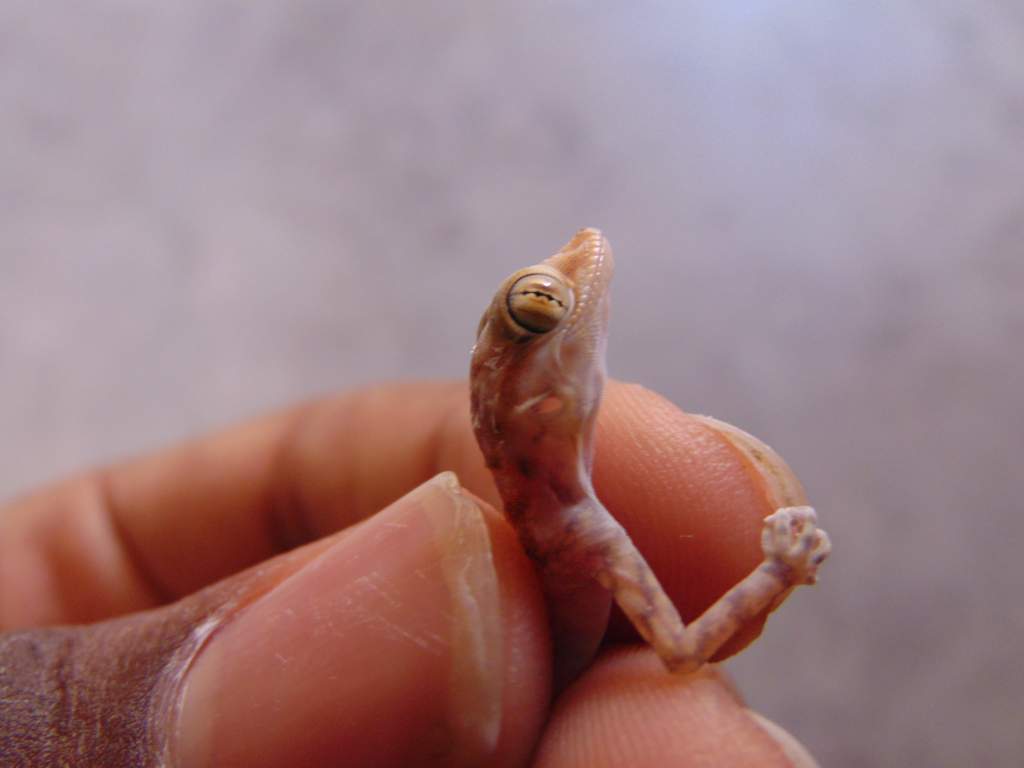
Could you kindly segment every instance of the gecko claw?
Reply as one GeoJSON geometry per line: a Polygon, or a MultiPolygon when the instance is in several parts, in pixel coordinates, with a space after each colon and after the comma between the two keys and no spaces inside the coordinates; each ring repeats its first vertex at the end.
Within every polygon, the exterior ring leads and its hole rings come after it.
{"type": "Polygon", "coordinates": [[[766,559],[784,566],[789,573],[792,584],[812,584],[816,582],[818,568],[824,561],[832,549],[827,532],[817,527],[817,518],[814,509],[808,506],[780,508],[765,519],[762,534],[762,548],[766,559]]]}

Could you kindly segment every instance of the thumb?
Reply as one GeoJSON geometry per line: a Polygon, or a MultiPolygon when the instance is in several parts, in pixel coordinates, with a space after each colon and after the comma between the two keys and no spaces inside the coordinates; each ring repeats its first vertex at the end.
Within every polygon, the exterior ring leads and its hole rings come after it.
{"type": "Polygon", "coordinates": [[[547,702],[550,668],[543,604],[531,570],[506,524],[460,489],[453,475],[444,473],[360,525],[270,561],[165,608],[83,628],[54,628],[0,637],[0,754],[14,756],[14,764],[62,764],[221,766],[352,766],[506,764],[522,763],[535,740],[547,702]]]}

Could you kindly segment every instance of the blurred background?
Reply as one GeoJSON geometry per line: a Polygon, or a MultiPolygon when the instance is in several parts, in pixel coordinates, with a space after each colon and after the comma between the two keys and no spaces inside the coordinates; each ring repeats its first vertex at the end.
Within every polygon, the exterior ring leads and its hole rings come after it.
{"type": "Polygon", "coordinates": [[[684,408],[730,420],[773,444],[798,471],[836,544],[820,587],[796,594],[756,645],[729,665],[752,704],[799,736],[825,766],[1018,766],[1024,754],[1024,680],[1020,551],[1024,528],[1016,490],[1024,447],[1024,301],[1024,9],[1010,0],[695,3],[595,2],[439,3],[199,0],[158,3],[6,0],[0,13],[0,497],[10,497],[77,467],[148,449],[315,394],[398,377],[462,377],[479,314],[501,277],[555,250],[581,225],[603,227],[618,255],[609,364],[613,375],[658,389],[684,408]]]}

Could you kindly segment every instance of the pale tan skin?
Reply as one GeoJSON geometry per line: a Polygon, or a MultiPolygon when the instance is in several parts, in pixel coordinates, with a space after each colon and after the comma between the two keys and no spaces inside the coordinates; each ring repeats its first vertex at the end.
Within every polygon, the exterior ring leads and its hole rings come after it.
{"type": "Polygon", "coordinates": [[[517,271],[502,283],[481,320],[471,362],[471,402],[474,431],[504,503],[506,514],[517,530],[527,552],[538,563],[548,599],[558,660],[572,675],[594,652],[593,644],[581,645],[580,637],[599,638],[612,598],[672,672],[690,672],[704,663],[747,622],[780,604],[795,586],[815,583],[817,569],[829,554],[830,543],[810,506],[784,507],[765,518],[762,539],[764,561],[687,627],[629,536],[596,497],[591,480],[594,428],[605,378],[605,346],[613,256],[607,240],[595,229],[582,229],[557,253],[540,264],[517,271]]]}

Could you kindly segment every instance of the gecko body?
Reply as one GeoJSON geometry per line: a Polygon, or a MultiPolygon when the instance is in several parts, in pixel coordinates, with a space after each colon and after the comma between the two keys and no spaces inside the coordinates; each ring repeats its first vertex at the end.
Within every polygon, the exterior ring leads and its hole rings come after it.
{"type": "MultiPolygon", "coordinates": [[[[690,671],[705,662],[740,626],[779,602],[799,583],[812,583],[830,548],[828,537],[818,526],[811,507],[783,507],[767,518],[761,535],[765,561],[688,626],[684,626],[676,609],[626,532],[596,497],[591,480],[595,424],[605,379],[605,352],[613,255],[606,238],[596,229],[582,229],[554,255],[539,264],[516,271],[502,282],[480,321],[469,374],[473,429],[502,499],[506,513],[531,558],[538,564],[548,600],[556,641],[576,635],[606,620],[612,597],[671,671],[690,671]]],[[[570,647],[567,654],[579,656],[593,650],[570,647]]]]}

